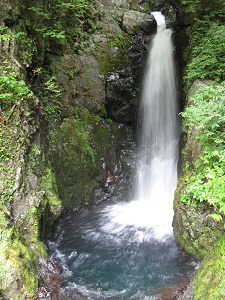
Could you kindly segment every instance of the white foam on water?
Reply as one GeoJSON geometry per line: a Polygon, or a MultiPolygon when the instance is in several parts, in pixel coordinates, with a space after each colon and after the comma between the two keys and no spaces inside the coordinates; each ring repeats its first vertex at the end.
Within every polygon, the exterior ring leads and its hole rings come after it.
{"type": "Polygon", "coordinates": [[[155,12],[151,12],[151,13],[154,17],[156,21],[158,26],[165,24],[165,16],[160,13],[162,12],[156,11],[155,12]]]}

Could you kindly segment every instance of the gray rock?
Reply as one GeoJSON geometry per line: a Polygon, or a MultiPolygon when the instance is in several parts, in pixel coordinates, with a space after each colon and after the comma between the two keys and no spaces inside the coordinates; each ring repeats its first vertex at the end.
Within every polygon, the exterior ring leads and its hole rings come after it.
{"type": "Polygon", "coordinates": [[[117,6],[127,8],[128,6],[128,1],[126,0],[112,0],[112,4],[113,3],[117,6]]]}
{"type": "Polygon", "coordinates": [[[139,10],[141,7],[142,0],[135,0],[131,2],[131,7],[129,7],[133,10],[139,10]]]}
{"type": "Polygon", "coordinates": [[[93,56],[86,54],[82,55],[65,55],[58,59],[53,61],[52,67],[54,74],[56,74],[57,79],[60,85],[65,91],[62,100],[65,105],[68,109],[70,111],[69,107],[74,106],[75,98],[77,99],[75,104],[86,108],[92,112],[98,112],[99,106],[103,105],[104,101],[104,86],[102,81],[100,77],[100,69],[99,64],[93,56]],[[92,99],[91,102],[87,100],[92,99]]]}
{"type": "Polygon", "coordinates": [[[145,13],[140,12],[132,10],[128,11],[125,11],[123,15],[122,26],[125,31],[129,33],[134,33],[141,29],[147,29],[154,24],[154,17],[145,13]]]}

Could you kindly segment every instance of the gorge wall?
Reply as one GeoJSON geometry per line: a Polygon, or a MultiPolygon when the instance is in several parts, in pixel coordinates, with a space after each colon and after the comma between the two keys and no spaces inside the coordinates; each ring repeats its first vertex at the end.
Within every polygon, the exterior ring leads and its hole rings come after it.
{"type": "MultiPolygon", "coordinates": [[[[48,261],[44,239],[56,220],[68,210],[80,211],[86,207],[129,197],[134,180],[135,142],[136,119],[143,62],[148,49],[149,38],[155,31],[156,25],[149,12],[154,9],[162,9],[174,24],[177,61],[180,77],[186,75],[184,84],[180,81],[179,85],[184,87],[185,93],[180,89],[181,108],[192,106],[194,97],[202,87],[208,89],[212,81],[221,83],[223,75],[220,67],[219,80],[210,74],[212,69],[218,70],[218,66],[196,62],[199,72],[194,77],[188,76],[188,67],[195,57],[202,57],[202,51],[194,52],[196,28],[195,18],[205,19],[212,10],[213,16],[202,26],[215,32],[215,20],[221,28],[224,17],[222,1],[168,1],[143,1],[137,0],[93,1],[85,0],[64,2],[56,1],[39,1],[34,3],[24,0],[2,0],[0,16],[0,70],[1,74],[0,83],[1,98],[0,115],[1,198],[0,211],[0,298],[7,299],[57,299],[56,285],[46,275],[46,268],[53,277],[57,268],[48,261]],[[208,72],[204,78],[201,64],[208,72]]],[[[204,130],[189,122],[182,137],[181,171],[174,206],[174,233],[179,244],[187,251],[203,261],[196,277],[183,299],[223,299],[224,250],[224,217],[221,209],[223,197],[219,205],[202,200],[212,195],[206,194],[196,202],[197,195],[192,182],[198,182],[199,178],[193,177],[201,171],[203,183],[210,181],[206,174],[214,178],[215,174],[209,172],[209,165],[197,163],[208,146],[195,138],[204,130]]],[[[218,99],[223,89],[221,85],[216,95],[208,91],[209,99],[218,99]]],[[[219,161],[217,168],[223,163],[216,153],[209,162],[219,161]]],[[[218,131],[224,132],[224,121],[221,121],[218,131]]],[[[204,40],[205,32],[198,38],[204,40]]],[[[220,173],[223,184],[224,173],[220,173]]]]}
{"type": "Polygon", "coordinates": [[[224,51],[221,46],[223,41],[224,4],[220,1],[187,1],[178,14],[178,22],[181,22],[182,36],[186,37],[183,50],[184,66],[183,80],[186,93],[186,98],[182,115],[183,130],[182,165],[174,202],[174,219],[173,224],[175,237],[179,244],[189,253],[201,260],[200,267],[190,287],[181,299],[221,299],[225,298],[224,285],[224,199],[224,173],[225,169],[224,158],[224,109],[224,76],[222,59],[224,51]]]}

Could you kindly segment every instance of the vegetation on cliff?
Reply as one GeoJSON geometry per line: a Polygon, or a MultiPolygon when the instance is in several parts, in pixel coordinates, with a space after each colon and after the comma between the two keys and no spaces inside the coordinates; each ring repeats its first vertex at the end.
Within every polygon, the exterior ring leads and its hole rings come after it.
{"type": "Polygon", "coordinates": [[[192,104],[188,106],[182,114],[183,120],[184,118],[183,125],[185,131],[191,134],[193,127],[198,131],[196,138],[202,146],[203,150],[198,159],[190,166],[186,163],[186,171],[189,172],[190,179],[185,191],[181,199],[182,203],[198,206],[199,203],[205,203],[205,205],[213,206],[216,213],[212,214],[213,218],[219,221],[221,220],[225,213],[225,191],[224,187],[225,179],[225,147],[224,143],[225,139],[225,133],[224,129],[225,123],[225,83],[223,82],[219,84],[211,82],[207,83],[197,90],[191,98],[192,104]]]}
{"type": "Polygon", "coordinates": [[[4,90],[5,94],[9,94],[8,98],[10,101],[3,106],[1,121],[0,140],[0,145],[1,161],[0,168],[1,172],[0,179],[0,195],[1,199],[0,206],[0,281],[1,291],[5,297],[15,299],[23,295],[32,296],[38,284],[38,276],[36,267],[39,257],[46,257],[46,247],[40,240],[40,232],[39,221],[40,217],[44,212],[48,203],[43,193],[39,193],[35,188],[31,193],[31,184],[37,184],[37,179],[33,172],[34,160],[35,154],[33,150],[35,146],[31,144],[32,138],[36,131],[37,124],[32,111],[35,106],[37,112],[38,100],[32,94],[24,81],[17,79],[16,75],[12,73],[8,75],[4,74],[3,79],[7,78],[1,86],[4,90]],[[24,176],[25,172],[27,175],[26,179],[24,176]]]}
{"type": "Polygon", "coordinates": [[[225,293],[225,254],[224,256],[225,248],[225,236],[222,235],[212,251],[207,255],[201,263],[200,268],[198,271],[197,275],[194,279],[193,283],[194,289],[194,300],[199,300],[203,299],[212,300],[219,300],[224,299],[225,293]]]}
{"type": "Polygon", "coordinates": [[[181,114],[183,121],[183,130],[186,134],[186,143],[183,150],[183,166],[176,193],[175,210],[175,236],[182,246],[189,252],[200,258],[204,258],[199,270],[193,282],[193,299],[222,299],[225,295],[223,286],[224,258],[225,253],[224,244],[225,194],[225,119],[224,115],[225,99],[224,94],[225,90],[224,55],[225,27],[224,28],[225,12],[223,1],[197,1],[182,0],[182,7],[193,19],[188,30],[189,39],[189,46],[185,51],[185,58],[187,63],[184,76],[186,90],[188,97],[185,109],[181,114]]]}
{"type": "MultiPolygon", "coordinates": [[[[199,82],[198,86],[189,98],[188,106],[182,114],[183,122],[183,130],[190,136],[195,129],[195,137],[202,148],[200,155],[195,161],[186,163],[186,172],[189,173],[189,181],[181,199],[185,203],[194,206],[198,206],[198,203],[203,202],[207,205],[214,207],[215,211],[225,215],[225,195],[224,191],[225,169],[224,158],[225,152],[224,137],[225,139],[224,126],[225,122],[224,111],[225,98],[224,97],[225,86],[224,67],[225,63],[224,58],[225,27],[223,25],[225,17],[225,11],[222,6],[217,9],[209,12],[207,14],[195,19],[191,29],[191,45],[186,54],[188,61],[184,78],[186,85],[189,90],[192,83],[197,80],[204,80],[203,82],[199,82]]],[[[222,216],[218,214],[211,215],[218,221],[222,220],[222,216]]],[[[196,5],[200,5],[202,1],[196,1],[196,5]]]]}
{"type": "Polygon", "coordinates": [[[92,8],[94,4],[86,0],[64,2],[56,1],[36,4],[32,6],[30,2],[24,1],[21,6],[15,7],[14,20],[8,26],[2,21],[8,18],[7,11],[11,5],[7,3],[3,4],[3,14],[0,26],[1,57],[0,64],[0,155],[1,161],[0,192],[0,295],[8,299],[17,299],[32,298],[38,287],[39,276],[37,271],[38,259],[47,257],[46,247],[41,240],[45,231],[62,212],[62,208],[54,173],[44,145],[41,141],[48,131],[41,133],[43,124],[47,124],[46,119],[50,121],[59,119],[63,108],[60,99],[62,91],[53,75],[46,66],[48,65],[47,58],[52,53],[59,55],[63,46],[73,40],[73,51],[79,52],[87,43],[87,37],[94,28],[94,16],[92,8]]]}

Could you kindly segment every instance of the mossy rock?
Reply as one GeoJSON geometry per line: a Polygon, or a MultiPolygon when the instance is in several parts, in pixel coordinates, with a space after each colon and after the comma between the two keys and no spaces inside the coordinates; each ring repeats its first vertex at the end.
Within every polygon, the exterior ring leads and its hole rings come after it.
{"type": "Polygon", "coordinates": [[[111,131],[111,125],[97,117],[93,117],[88,114],[87,115],[83,114],[81,117],[73,116],[63,121],[59,130],[52,134],[53,146],[52,156],[56,177],[59,194],[64,207],[81,207],[86,204],[90,204],[93,200],[94,188],[103,184],[107,177],[107,170],[102,165],[107,161],[115,161],[116,157],[115,151],[112,140],[111,131]]]}
{"type": "Polygon", "coordinates": [[[80,55],[70,54],[72,55],[65,54],[59,58],[57,57],[52,57],[52,61],[51,68],[53,73],[57,80],[58,85],[62,88],[62,97],[61,101],[63,106],[63,111],[62,113],[64,117],[70,115],[73,108],[79,107],[81,110],[85,108],[94,114],[105,115],[104,104],[104,85],[100,76],[100,67],[98,62],[93,55],[87,54],[80,55]]]}
{"type": "Polygon", "coordinates": [[[34,295],[35,291],[38,286],[38,274],[36,266],[40,257],[46,257],[47,255],[46,248],[43,243],[39,241],[33,242],[33,249],[24,244],[20,238],[20,235],[17,231],[15,227],[13,232],[11,230],[12,236],[6,241],[1,242],[0,251],[0,293],[7,299],[31,299],[34,295]]]}
{"type": "Polygon", "coordinates": [[[188,174],[183,173],[180,177],[179,180],[175,195],[174,206],[174,218],[173,222],[174,234],[177,241],[181,246],[184,250],[198,258],[203,259],[208,252],[212,250],[215,244],[224,232],[223,222],[220,220],[214,220],[213,215],[214,211],[210,207],[203,203],[195,207],[191,205],[183,203],[180,201],[182,193],[183,192],[188,181],[188,174]]]}
{"type": "Polygon", "coordinates": [[[210,253],[211,254],[207,255],[201,263],[201,265],[194,279],[193,284],[193,291],[194,295],[193,300],[218,300],[225,299],[225,235],[223,235],[210,253]]]}

